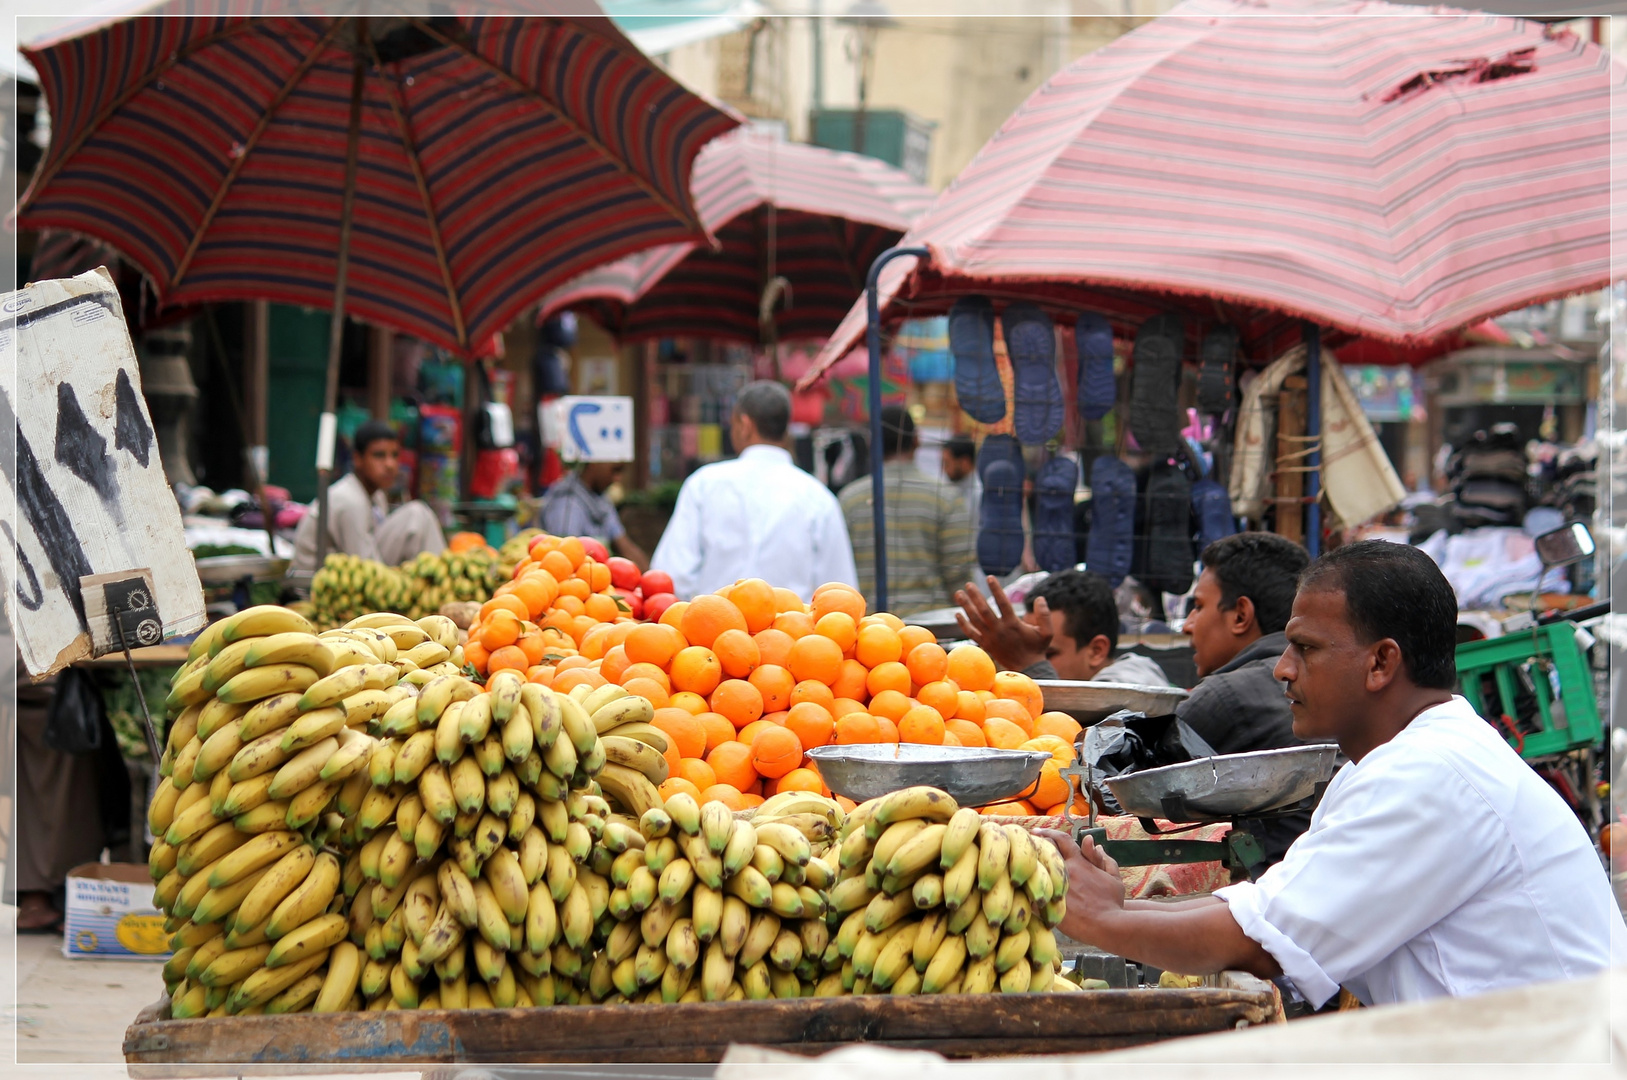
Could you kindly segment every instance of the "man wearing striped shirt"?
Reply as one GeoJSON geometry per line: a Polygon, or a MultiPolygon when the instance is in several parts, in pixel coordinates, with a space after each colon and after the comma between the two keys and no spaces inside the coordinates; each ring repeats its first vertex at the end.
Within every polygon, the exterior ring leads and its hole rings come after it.
{"type": "MultiPolygon", "coordinates": [[[[901,617],[950,605],[956,588],[976,571],[975,532],[964,501],[954,485],[929,478],[915,466],[916,433],[912,416],[901,406],[887,406],[882,409],[882,445],[888,569],[888,608],[901,617]]],[[[873,611],[876,606],[876,577],[873,516],[872,477],[866,476],[844,487],[839,498],[853,547],[860,587],[873,611]]]]}

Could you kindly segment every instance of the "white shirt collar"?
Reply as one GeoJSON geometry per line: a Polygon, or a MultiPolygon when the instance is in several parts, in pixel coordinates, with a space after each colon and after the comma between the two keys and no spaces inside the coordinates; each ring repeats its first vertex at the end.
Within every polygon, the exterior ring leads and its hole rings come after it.
{"type": "Polygon", "coordinates": [[[789,463],[793,460],[791,454],[782,447],[765,444],[753,444],[740,451],[738,457],[743,460],[760,457],[765,458],[773,457],[789,463]]]}

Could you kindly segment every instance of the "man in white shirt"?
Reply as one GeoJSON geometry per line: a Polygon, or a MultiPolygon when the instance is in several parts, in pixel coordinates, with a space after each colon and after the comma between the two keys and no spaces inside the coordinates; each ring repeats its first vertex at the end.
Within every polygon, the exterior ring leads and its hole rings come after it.
{"type": "Polygon", "coordinates": [[[1172,904],[1125,900],[1116,865],[1088,841],[1081,853],[1064,834],[1048,832],[1068,858],[1070,885],[1063,933],[1167,970],[1195,974],[1238,968],[1263,977],[1283,976],[1316,1008],[1345,988],[1366,1005],[1483,993],[1539,981],[1581,978],[1612,965],[1624,927],[1604,870],[1574,812],[1462,698],[1454,695],[1456,602],[1450,586],[1430,558],[1414,548],[1372,540],[1338,549],[1312,565],[1301,580],[1276,677],[1285,681],[1297,736],[1309,740],[1335,739],[1350,760],[1331,781],[1306,833],[1258,881],[1225,887],[1214,895],[1172,904]]]}
{"type": "Polygon", "coordinates": [[[736,397],[730,432],[739,457],[699,468],[682,485],[672,518],[650,560],[651,568],[671,574],[676,594],[683,599],[710,592],[742,578],[759,577],[809,600],[815,588],[829,581],[857,586],[857,573],[843,513],[834,495],[820,481],[797,467],[783,445],[790,422],[790,393],[777,382],[759,380],[744,387],[736,397]]]}

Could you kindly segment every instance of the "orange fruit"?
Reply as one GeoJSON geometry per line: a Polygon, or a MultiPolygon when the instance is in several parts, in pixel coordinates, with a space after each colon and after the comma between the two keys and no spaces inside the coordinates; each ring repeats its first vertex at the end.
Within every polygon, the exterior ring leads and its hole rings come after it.
{"type": "Polygon", "coordinates": [[[630,662],[637,663],[650,663],[665,669],[685,644],[677,630],[659,623],[637,624],[627,636],[623,645],[630,662]]]}
{"type": "Polygon", "coordinates": [[[529,574],[514,582],[512,593],[526,605],[529,617],[534,619],[548,608],[558,594],[558,583],[552,576],[540,571],[529,574]]]}
{"type": "Polygon", "coordinates": [[[721,744],[735,739],[736,731],[734,726],[726,717],[714,712],[707,711],[697,715],[696,719],[701,723],[706,735],[706,753],[709,754],[721,744]]]}
{"type": "Polygon", "coordinates": [[[702,802],[702,790],[690,781],[680,776],[671,776],[659,785],[658,791],[665,802],[680,793],[686,793],[698,802],[702,802]]]}
{"type": "Polygon", "coordinates": [[[800,767],[790,771],[776,781],[773,792],[777,794],[788,791],[802,791],[822,793],[826,790],[821,777],[813,768],[800,767]]]}
{"type": "Polygon", "coordinates": [[[710,649],[698,645],[684,648],[673,658],[670,669],[671,683],[674,689],[709,696],[722,679],[722,667],[710,649]]]}
{"type": "Polygon", "coordinates": [[[601,659],[610,648],[610,635],[614,629],[610,623],[600,622],[593,626],[582,639],[581,648],[582,653],[592,659],[601,659]]]}
{"type": "Polygon", "coordinates": [[[813,633],[814,621],[811,616],[802,612],[791,611],[777,614],[771,628],[783,631],[793,638],[800,638],[809,634],[813,633]]]}
{"type": "Polygon", "coordinates": [[[586,550],[579,537],[570,536],[568,537],[560,537],[557,548],[568,560],[574,568],[579,567],[586,558],[586,550]]]}
{"type": "Polygon", "coordinates": [[[481,605],[479,616],[480,621],[484,623],[495,610],[506,610],[522,619],[529,617],[529,610],[520,598],[511,594],[499,595],[481,605]]]}
{"type": "Polygon", "coordinates": [[[592,661],[579,655],[572,655],[564,658],[557,663],[557,670],[561,672],[591,666],[592,661]]]}
{"type": "Polygon", "coordinates": [[[546,643],[539,631],[523,635],[516,644],[526,655],[530,665],[533,666],[541,663],[546,653],[546,643]]]}
{"type": "MultiPolygon", "coordinates": [[[[593,593],[589,584],[574,576],[561,581],[561,598],[568,596],[584,603],[593,593]]],[[[559,603],[558,598],[555,605],[559,603]]]]}
{"type": "Polygon", "coordinates": [[[1023,705],[1030,718],[1036,718],[1045,712],[1043,693],[1033,679],[1022,672],[1003,671],[996,674],[992,689],[998,698],[1017,701],[1023,705]]]}
{"type": "Polygon", "coordinates": [[[963,745],[955,733],[946,729],[943,735],[941,745],[958,747],[963,745]]]}
{"type": "Polygon", "coordinates": [[[531,665],[529,660],[524,651],[515,645],[509,645],[496,649],[492,652],[487,665],[488,673],[506,669],[512,669],[523,672],[531,665]]]}
{"type": "Polygon", "coordinates": [[[879,733],[879,741],[883,743],[898,744],[900,740],[899,732],[895,723],[892,719],[882,716],[875,716],[879,733]]]}
{"type": "Polygon", "coordinates": [[[776,614],[789,611],[806,613],[806,606],[798,594],[790,589],[776,587],[772,589],[776,614]]]}
{"type": "Polygon", "coordinates": [[[624,646],[619,644],[611,647],[602,659],[600,671],[609,682],[621,683],[627,668],[631,666],[631,661],[626,655],[624,646]]]}
{"type": "Polygon", "coordinates": [[[706,737],[704,725],[692,714],[680,708],[668,706],[656,709],[652,724],[666,735],[670,744],[676,747],[681,756],[688,758],[700,758],[706,751],[706,737]]]}
{"type": "Polygon", "coordinates": [[[845,612],[838,611],[828,613],[816,621],[814,632],[835,642],[844,654],[851,653],[857,641],[858,630],[855,620],[845,612]]]}
{"type": "Polygon", "coordinates": [[[873,715],[886,718],[895,722],[913,707],[912,700],[899,691],[888,689],[872,696],[867,709],[873,715]]]}
{"type": "Polygon", "coordinates": [[[703,758],[684,756],[680,761],[677,771],[677,775],[692,783],[698,788],[702,790],[718,782],[715,771],[703,758]]]}
{"type": "Polygon", "coordinates": [[[670,694],[671,688],[671,683],[667,673],[657,666],[646,663],[634,663],[623,670],[624,687],[625,680],[636,679],[647,679],[658,684],[670,694]]]}
{"type": "Polygon", "coordinates": [[[890,690],[907,695],[910,691],[912,682],[908,669],[901,663],[895,661],[884,663],[870,670],[867,677],[866,686],[872,697],[884,691],[890,690]]]}
{"type": "Polygon", "coordinates": [[[582,597],[577,597],[574,593],[568,594],[562,592],[561,596],[556,599],[553,610],[564,612],[573,618],[585,614],[585,604],[582,597]]]}
{"type": "Polygon", "coordinates": [[[982,747],[987,745],[987,741],[981,727],[977,724],[965,719],[951,719],[946,722],[946,730],[955,735],[960,745],[970,747],[982,747]]]}
{"type": "Polygon", "coordinates": [[[778,726],[784,726],[785,719],[789,716],[789,710],[776,710],[774,711],[766,711],[758,722],[768,722],[778,726]]]}
{"type": "Polygon", "coordinates": [[[744,793],[732,785],[724,783],[718,783],[704,790],[700,801],[704,804],[708,802],[719,802],[735,812],[747,809],[751,804],[744,793]]]}
{"type": "Polygon", "coordinates": [[[834,728],[835,742],[842,745],[878,743],[882,741],[879,725],[874,717],[867,713],[861,711],[846,713],[835,718],[834,728]]]}
{"type": "Polygon", "coordinates": [[[1073,763],[1075,755],[1072,745],[1056,736],[1044,735],[1036,735],[1023,743],[1019,749],[1043,752],[1049,754],[1059,767],[1065,767],[1073,763]]]}
{"type": "Polygon", "coordinates": [[[576,617],[573,621],[572,635],[578,643],[585,638],[586,634],[601,625],[590,616],[584,614],[576,617]]]}
{"type": "Polygon", "coordinates": [[[669,700],[669,707],[678,708],[697,716],[702,713],[709,711],[705,697],[690,691],[679,691],[672,694],[669,700]]]}
{"type": "Polygon", "coordinates": [[[832,583],[815,591],[809,611],[816,622],[830,612],[843,612],[849,615],[855,624],[865,616],[866,603],[863,596],[849,586],[832,583]]]}
{"type": "Polygon", "coordinates": [[[988,746],[1001,749],[1018,749],[1028,737],[1025,731],[1008,720],[998,717],[991,717],[983,722],[983,732],[988,746]]]}
{"type": "Polygon", "coordinates": [[[986,652],[976,645],[967,642],[948,652],[945,675],[964,690],[976,691],[992,689],[996,673],[996,667],[986,652]]]}
{"type": "Polygon", "coordinates": [[[810,700],[792,706],[783,725],[796,735],[803,749],[808,749],[829,744],[834,730],[834,718],[827,708],[810,700]]]}
{"type": "Polygon", "coordinates": [[[1051,711],[1042,713],[1036,719],[1034,725],[1035,735],[1054,735],[1071,746],[1082,730],[1082,726],[1066,713],[1051,711]]]}
{"type": "Polygon", "coordinates": [[[884,624],[873,624],[859,629],[855,647],[855,659],[869,669],[883,663],[899,661],[903,657],[902,643],[897,632],[884,624]]]}
{"type": "Polygon", "coordinates": [[[553,689],[557,692],[566,693],[577,685],[585,685],[595,688],[605,685],[606,681],[598,671],[585,667],[556,673],[553,689]]]}
{"type": "Polygon", "coordinates": [[[1037,810],[1031,803],[1025,800],[1018,800],[1010,802],[995,804],[982,808],[980,813],[990,816],[1019,817],[1028,817],[1037,816],[1037,810]]]}
{"type": "Polygon", "coordinates": [[[740,609],[724,598],[704,593],[691,601],[681,618],[679,628],[690,645],[710,647],[722,632],[729,629],[747,630],[747,623],[740,609]]]}
{"type": "Polygon", "coordinates": [[[834,795],[835,800],[842,809],[845,814],[850,813],[856,808],[857,804],[852,800],[840,795],[834,795]]]}
{"type": "Polygon", "coordinates": [[[765,717],[751,723],[740,729],[736,736],[736,740],[750,745],[760,731],[770,728],[783,726],[765,717]]]}
{"type": "Polygon", "coordinates": [[[924,643],[936,643],[936,637],[933,632],[923,627],[912,625],[905,625],[898,629],[905,657],[917,646],[924,643]]]}
{"type": "Polygon", "coordinates": [[[835,701],[835,695],[831,688],[822,683],[810,679],[796,684],[789,698],[788,708],[804,702],[816,703],[830,711],[835,701]]]}
{"type": "Polygon", "coordinates": [[[592,579],[589,583],[596,593],[605,593],[612,587],[612,576],[608,565],[594,562],[592,566],[592,579]]]}
{"type": "Polygon", "coordinates": [[[609,594],[596,592],[588,597],[585,603],[586,614],[604,623],[611,623],[622,614],[614,596],[609,594]]]}
{"type": "Polygon", "coordinates": [[[490,654],[472,634],[469,641],[464,644],[464,657],[466,662],[474,666],[477,671],[487,672],[487,663],[490,654]]]}
{"type": "Polygon", "coordinates": [[[1025,707],[1019,702],[1008,699],[996,698],[983,703],[987,719],[997,717],[1007,720],[1025,732],[1025,739],[1033,736],[1033,722],[1025,707]]]}
{"type": "Polygon", "coordinates": [[[956,717],[981,725],[986,715],[986,711],[982,701],[974,692],[962,689],[957,694],[957,706],[956,717]]]}
{"type": "Polygon", "coordinates": [[[731,740],[716,747],[707,754],[706,763],[712,768],[720,783],[729,784],[742,791],[752,786],[760,776],[752,765],[752,748],[746,744],[731,740]]]}
{"type": "Polygon", "coordinates": [[[760,664],[775,665],[782,667],[786,665],[794,639],[784,631],[771,628],[752,636],[759,649],[760,664]]]}
{"type": "Polygon", "coordinates": [[[744,630],[729,629],[718,635],[711,646],[720,663],[725,674],[732,678],[746,678],[761,662],[759,649],[754,639],[744,630]]]}
{"type": "Polygon", "coordinates": [[[755,686],[743,680],[731,679],[720,683],[711,695],[709,702],[712,710],[728,718],[738,729],[760,718],[763,713],[763,696],[755,686]]]}
{"type": "Polygon", "coordinates": [[[538,561],[538,565],[558,582],[562,582],[574,575],[575,565],[561,552],[557,550],[545,553],[538,561]]]}
{"type": "Polygon", "coordinates": [[[897,632],[902,630],[906,625],[903,619],[889,612],[877,612],[866,616],[860,623],[861,628],[866,625],[883,625],[897,632]]]}
{"type": "Polygon", "coordinates": [[[829,686],[833,697],[845,697],[857,700],[868,696],[867,681],[869,672],[864,664],[855,659],[843,659],[838,678],[829,686]]]}
{"type": "Polygon", "coordinates": [[[793,676],[799,681],[811,679],[828,685],[834,682],[840,674],[843,657],[841,648],[829,638],[818,634],[809,634],[796,640],[792,647],[787,665],[793,676]]]}
{"type": "Polygon", "coordinates": [[[674,601],[662,614],[658,622],[672,627],[681,631],[681,622],[683,615],[687,612],[689,601],[674,601]]]}
{"type": "Polygon", "coordinates": [[[505,608],[498,608],[483,619],[479,638],[480,644],[488,650],[494,651],[505,646],[513,645],[518,639],[522,631],[521,618],[505,608]]]}
{"type": "Polygon", "coordinates": [[[1038,805],[1052,805],[1064,802],[1070,797],[1071,791],[1068,782],[1060,776],[1059,766],[1052,760],[1043,764],[1038,782],[1030,798],[1032,802],[1038,805]]]}
{"type": "Polygon", "coordinates": [[[737,583],[730,591],[728,599],[741,613],[745,620],[747,632],[754,634],[770,627],[777,612],[773,588],[763,579],[751,578],[737,583]]]}
{"type": "Polygon", "coordinates": [[[953,682],[948,680],[940,680],[922,685],[915,696],[923,705],[934,708],[946,719],[957,716],[959,706],[959,691],[953,682]]]}
{"type": "Polygon", "coordinates": [[[631,694],[646,698],[658,710],[667,707],[670,697],[666,688],[654,680],[647,678],[637,677],[628,680],[621,685],[631,694]]]}
{"type": "Polygon", "coordinates": [[[897,722],[900,742],[921,743],[941,746],[946,729],[945,721],[936,710],[925,706],[915,706],[910,709],[897,722]]]}
{"type": "Polygon", "coordinates": [[[906,655],[904,663],[914,683],[922,685],[944,679],[947,671],[947,655],[944,649],[934,642],[925,642],[914,647],[906,655]]]}
{"type": "Polygon", "coordinates": [[[527,682],[551,687],[556,669],[551,665],[536,665],[526,670],[527,682]]]}
{"type": "Polygon", "coordinates": [[[788,708],[795,683],[791,673],[783,667],[776,664],[762,664],[750,673],[748,680],[762,694],[765,712],[775,712],[788,708]]]}
{"type": "Polygon", "coordinates": [[[750,746],[750,760],[753,767],[760,776],[771,778],[782,777],[798,767],[802,761],[803,748],[795,732],[787,728],[769,726],[756,734],[750,746]]]}

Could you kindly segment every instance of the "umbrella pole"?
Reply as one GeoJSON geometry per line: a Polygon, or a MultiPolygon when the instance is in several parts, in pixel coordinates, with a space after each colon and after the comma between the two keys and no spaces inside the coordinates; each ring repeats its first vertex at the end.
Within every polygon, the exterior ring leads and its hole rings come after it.
{"type": "Polygon", "coordinates": [[[1320,327],[1306,320],[1302,325],[1302,336],[1306,349],[1307,393],[1307,435],[1309,439],[1308,479],[1307,550],[1313,559],[1320,555],[1321,539],[1321,513],[1320,508],[1321,478],[1320,469],[1321,457],[1320,444],[1322,429],[1321,390],[1321,362],[1320,327]]]}
{"type": "MultiPolygon", "coordinates": [[[[332,478],[336,437],[337,388],[345,317],[345,301],[353,208],[357,171],[362,94],[365,72],[362,50],[359,41],[354,60],[347,142],[347,155],[334,295],[326,371],[324,406],[319,425],[317,458],[318,482],[316,570],[321,568],[328,553],[328,492],[332,478]]],[[[365,29],[361,20],[356,20],[358,35],[365,35],[365,29]]]]}
{"type": "Polygon", "coordinates": [[[884,477],[882,449],[881,390],[882,367],[881,363],[878,288],[879,275],[884,266],[894,258],[911,255],[924,259],[931,257],[925,247],[894,247],[879,254],[869,269],[866,286],[867,312],[868,316],[867,339],[869,370],[868,403],[870,418],[870,455],[872,478],[872,499],[876,578],[875,611],[886,611],[888,604],[888,576],[884,498],[884,477]]]}

